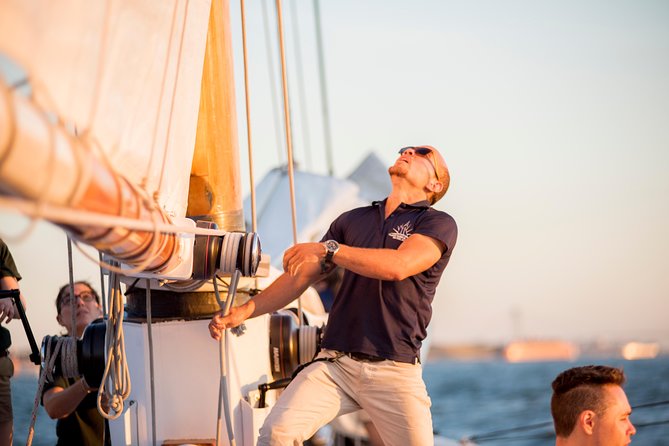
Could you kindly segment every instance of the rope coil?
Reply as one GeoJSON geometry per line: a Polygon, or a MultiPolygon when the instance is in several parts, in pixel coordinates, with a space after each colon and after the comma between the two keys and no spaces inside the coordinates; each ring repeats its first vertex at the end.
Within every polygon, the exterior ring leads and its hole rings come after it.
{"type": "Polygon", "coordinates": [[[221,245],[221,255],[218,267],[219,273],[226,275],[231,275],[238,271],[245,277],[249,277],[254,275],[257,269],[260,259],[259,241],[256,233],[229,232],[224,235],[221,245]]]}
{"type": "Polygon", "coordinates": [[[239,247],[239,243],[244,234],[242,233],[231,232],[224,235],[221,248],[221,257],[219,267],[222,274],[233,274],[237,269],[237,263],[239,247]]]}
{"type": "Polygon", "coordinates": [[[77,340],[73,337],[65,337],[62,341],[61,356],[60,354],[61,362],[61,369],[63,377],[68,378],[76,378],[80,376],[78,364],[77,349],[77,340]]]}
{"type": "Polygon", "coordinates": [[[98,390],[97,404],[98,410],[104,418],[111,420],[118,418],[123,411],[125,399],[130,395],[131,385],[125,350],[123,326],[123,307],[122,294],[120,290],[120,282],[117,274],[112,273],[109,281],[113,284],[109,298],[109,316],[107,322],[105,339],[106,359],[105,368],[100,386],[98,390]],[[103,407],[102,396],[105,392],[109,402],[109,408],[103,407]]]}

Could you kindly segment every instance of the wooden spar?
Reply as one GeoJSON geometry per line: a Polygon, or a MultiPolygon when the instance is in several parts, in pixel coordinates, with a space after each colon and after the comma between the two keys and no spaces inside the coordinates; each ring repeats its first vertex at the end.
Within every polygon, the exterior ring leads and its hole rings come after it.
{"type": "Polygon", "coordinates": [[[191,171],[187,216],[196,220],[206,220],[216,222],[219,228],[228,231],[244,231],[245,227],[243,215],[235,101],[232,44],[229,15],[229,0],[213,0],[210,14],[202,79],[200,105],[195,150],[191,171]]]}
{"type": "MultiPolygon", "coordinates": [[[[73,210],[86,211],[159,223],[170,223],[169,219],[152,198],[118,174],[94,153],[88,142],[73,135],[61,125],[49,122],[35,105],[9,90],[0,79],[0,193],[41,203],[63,206],[73,210]]],[[[174,234],[168,234],[129,230],[122,227],[104,228],[84,224],[78,225],[60,225],[76,239],[97,249],[133,267],[142,266],[145,271],[157,272],[172,269],[172,261],[177,261],[178,241],[174,234]]]]}

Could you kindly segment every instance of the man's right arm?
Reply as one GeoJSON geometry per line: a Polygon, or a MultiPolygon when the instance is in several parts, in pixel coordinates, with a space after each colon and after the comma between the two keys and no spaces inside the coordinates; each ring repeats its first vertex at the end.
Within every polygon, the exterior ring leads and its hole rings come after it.
{"type": "Polygon", "coordinates": [[[210,335],[215,339],[219,340],[224,329],[238,326],[247,319],[278,310],[284,307],[305,292],[309,286],[317,280],[321,275],[319,264],[311,264],[306,266],[297,275],[283,274],[273,282],[263,291],[243,305],[231,308],[228,315],[223,315],[221,311],[217,312],[209,324],[210,335]]]}

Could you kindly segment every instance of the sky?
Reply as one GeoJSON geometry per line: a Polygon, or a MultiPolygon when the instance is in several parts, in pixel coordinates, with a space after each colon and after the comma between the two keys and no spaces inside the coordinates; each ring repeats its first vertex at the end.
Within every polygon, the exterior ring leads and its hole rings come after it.
{"type": "MultiPolygon", "coordinates": [[[[335,176],[346,177],[371,150],[390,166],[400,146],[430,144],[442,151],[451,171],[451,189],[436,207],[451,214],[459,224],[459,239],[435,297],[431,335],[433,343],[452,344],[467,342],[501,344],[515,338],[562,339],[578,341],[629,340],[660,341],[669,349],[669,260],[669,175],[669,2],[648,0],[608,1],[479,1],[321,0],[320,7],[335,176]]],[[[312,2],[283,1],[294,150],[301,168],[320,173],[326,172],[312,2]]],[[[53,301],[58,287],[68,280],[65,234],[48,223],[31,223],[4,209],[0,213],[0,235],[7,241],[24,278],[20,284],[29,302],[28,314],[37,338],[59,332],[53,301]],[[23,242],[12,238],[21,233],[29,234],[23,242]]],[[[262,10],[258,2],[247,2],[251,111],[256,179],[285,160],[275,136],[283,131],[274,114],[262,10]]],[[[99,283],[99,271],[90,261],[77,257],[74,276],[99,283]]],[[[241,70],[237,70],[240,149],[246,151],[241,70]]],[[[233,1],[230,9],[236,52],[240,55],[238,3],[233,1]]],[[[10,324],[15,346],[25,345],[19,323],[10,324]]],[[[278,83],[277,55],[274,51],[271,82],[278,83]]],[[[273,2],[268,3],[268,15],[273,18],[273,2]]]]}

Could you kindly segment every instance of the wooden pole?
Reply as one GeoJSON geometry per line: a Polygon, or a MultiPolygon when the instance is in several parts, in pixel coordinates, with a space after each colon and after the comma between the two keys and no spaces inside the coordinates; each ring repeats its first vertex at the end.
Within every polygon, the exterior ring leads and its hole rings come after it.
{"type": "Polygon", "coordinates": [[[228,0],[213,0],[211,10],[204,63],[195,151],[192,164],[187,215],[195,219],[217,222],[219,229],[230,231],[244,231],[244,224],[241,185],[234,82],[233,59],[228,0]]]}

